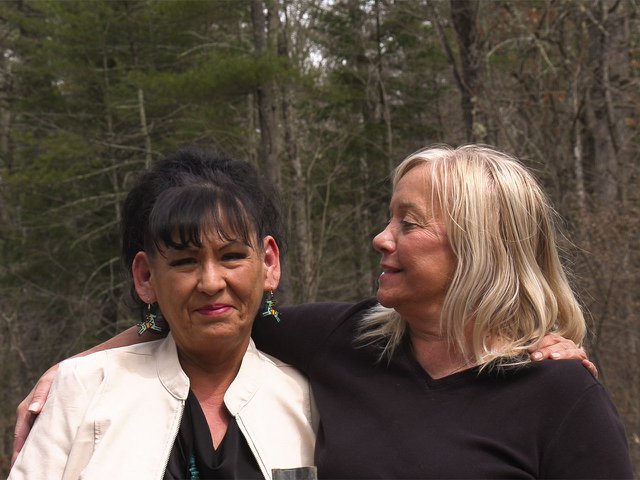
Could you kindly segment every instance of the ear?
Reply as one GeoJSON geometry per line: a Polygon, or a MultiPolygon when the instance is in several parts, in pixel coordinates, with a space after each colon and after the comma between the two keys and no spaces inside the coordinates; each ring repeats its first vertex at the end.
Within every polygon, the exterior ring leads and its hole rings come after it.
{"type": "Polygon", "coordinates": [[[149,304],[155,303],[157,299],[154,288],[151,281],[151,272],[149,256],[143,251],[139,251],[134,258],[132,265],[132,272],[135,289],[141,300],[149,304]]]}
{"type": "Polygon", "coordinates": [[[263,243],[265,275],[264,290],[267,291],[276,290],[280,281],[281,273],[279,248],[274,238],[270,236],[266,236],[263,240],[263,243]]]}

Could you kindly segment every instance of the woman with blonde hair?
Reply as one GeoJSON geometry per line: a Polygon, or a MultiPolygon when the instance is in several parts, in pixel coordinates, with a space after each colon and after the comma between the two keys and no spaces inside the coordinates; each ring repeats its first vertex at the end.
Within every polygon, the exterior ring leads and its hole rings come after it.
{"type": "Polygon", "coordinates": [[[381,255],[378,297],[355,304],[334,302],[301,305],[282,309],[279,316],[255,320],[252,336],[259,348],[300,369],[308,376],[320,416],[315,452],[318,478],[633,478],[624,428],[604,388],[581,364],[572,347],[581,344],[586,330],[584,318],[560,261],[555,236],[554,213],[535,178],[517,160],[490,147],[472,145],[456,148],[441,146],[424,149],[409,156],[395,169],[389,223],[372,244],[381,255]],[[542,342],[566,336],[544,352],[563,359],[562,350],[578,360],[532,362],[528,354],[542,342]]]}
{"type": "Polygon", "coordinates": [[[356,305],[332,303],[284,308],[281,322],[257,322],[252,335],[263,349],[300,368],[310,379],[321,419],[315,457],[319,478],[633,478],[631,463],[623,425],[604,388],[576,360],[531,362],[527,352],[547,335],[558,334],[581,344],[586,332],[584,317],[559,259],[553,210],[533,175],[515,159],[490,147],[471,145],[455,149],[439,146],[411,154],[395,169],[389,224],[372,242],[382,258],[377,298],[356,305]]]}

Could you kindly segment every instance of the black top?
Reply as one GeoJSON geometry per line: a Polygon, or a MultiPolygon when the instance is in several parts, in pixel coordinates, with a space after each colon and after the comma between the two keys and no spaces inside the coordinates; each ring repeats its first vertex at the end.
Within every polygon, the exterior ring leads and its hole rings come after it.
{"type": "Polygon", "coordinates": [[[281,309],[280,324],[271,317],[256,319],[253,336],[259,348],[297,367],[309,376],[320,415],[315,457],[319,478],[331,479],[380,478],[426,479],[431,478],[632,478],[631,462],[622,423],[605,390],[578,361],[543,361],[501,371],[467,370],[436,380],[431,378],[415,359],[407,339],[389,361],[378,362],[377,347],[356,347],[353,341],[359,317],[376,302],[369,300],[359,304],[333,303],[303,305],[281,309]]]}
{"type": "Polygon", "coordinates": [[[202,480],[207,479],[256,479],[265,480],[246,440],[239,429],[236,420],[232,417],[229,423],[224,437],[218,448],[214,448],[206,419],[197,399],[190,389],[186,402],[178,434],[172,449],[164,476],[165,480],[172,480],[198,478],[202,480]],[[194,465],[197,470],[197,476],[192,474],[194,465]],[[194,463],[190,462],[193,456],[194,463]]]}

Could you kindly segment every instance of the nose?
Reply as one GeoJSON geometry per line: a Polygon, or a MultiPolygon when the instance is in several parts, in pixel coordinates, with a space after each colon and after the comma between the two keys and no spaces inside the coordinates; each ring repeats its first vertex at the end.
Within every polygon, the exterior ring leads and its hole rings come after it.
{"type": "Polygon", "coordinates": [[[213,263],[208,262],[202,265],[200,271],[200,276],[198,280],[198,290],[204,293],[212,295],[224,288],[225,282],[221,269],[213,263]]]}
{"type": "Polygon", "coordinates": [[[374,237],[372,243],[375,250],[381,253],[387,253],[393,250],[395,246],[395,243],[391,229],[391,222],[383,230],[374,237]]]}

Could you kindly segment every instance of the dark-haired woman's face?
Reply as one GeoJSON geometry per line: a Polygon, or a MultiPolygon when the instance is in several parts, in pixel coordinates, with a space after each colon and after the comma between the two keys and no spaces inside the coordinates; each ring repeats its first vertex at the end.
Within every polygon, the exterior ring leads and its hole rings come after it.
{"type": "Polygon", "coordinates": [[[204,236],[201,247],[190,246],[184,249],[167,248],[152,255],[142,252],[138,253],[134,262],[134,276],[138,293],[145,302],[157,301],[164,316],[168,322],[181,355],[195,360],[213,353],[240,349],[243,353],[249,338],[253,321],[261,302],[264,292],[277,287],[280,272],[278,247],[272,237],[265,237],[260,248],[237,241],[221,239],[216,233],[204,236]]]}

